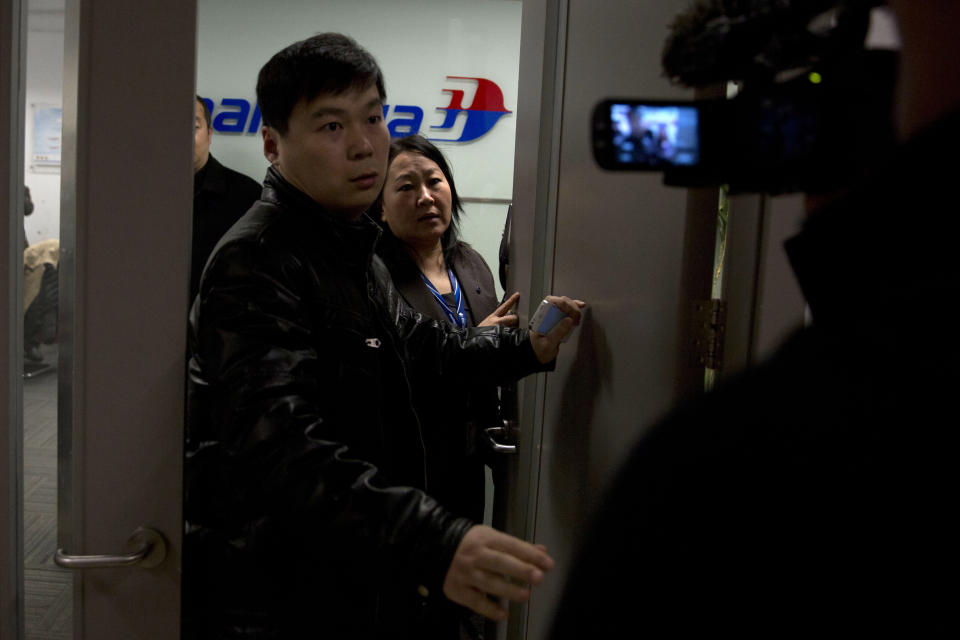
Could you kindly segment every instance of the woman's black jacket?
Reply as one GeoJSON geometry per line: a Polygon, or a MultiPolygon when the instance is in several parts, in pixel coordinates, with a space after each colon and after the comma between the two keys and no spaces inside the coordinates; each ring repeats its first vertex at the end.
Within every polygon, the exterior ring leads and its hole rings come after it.
{"type": "Polygon", "coordinates": [[[454,331],[411,310],[399,297],[374,249],[380,230],[367,217],[354,224],[337,220],[270,168],[262,198],[220,241],[206,268],[190,317],[191,350],[185,475],[184,638],[291,638],[308,637],[429,637],[429,615],[456,547],[472,522],[452,515],[429,496],[425,470],[428,454],[411,400],[411,387],[432,382],[410,379],[410,374],[508,382],[545,367],[537,362],[525,331],[494,328],[454,331]]]}

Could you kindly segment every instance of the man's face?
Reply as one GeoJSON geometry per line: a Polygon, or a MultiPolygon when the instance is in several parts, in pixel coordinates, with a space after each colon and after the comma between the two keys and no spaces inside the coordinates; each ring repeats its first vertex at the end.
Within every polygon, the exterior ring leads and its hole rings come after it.
{"type": "Polygon", "coordinates": [[[264,154],[285,179],[332,213],[354,219],[364,213],[378,195],[385,179],[390,138],[383,116],[382,105],[376,86],[363,90],[349,90],[341,94],[323,94],[310,101],[302,100],[295,105],[289,118],[287,134],[281,135],[270,127],[263,127],[264,154]]]}
{"type": "Polygon", "coordinates": [[[209,157],[209,149],[212,138],[212,129],[208,127],[204,115],[204,111],[202,106],[199,101],[195,101],[195,126],[194,149],[194,171],[196,172],[204,167],[209,157]]]}

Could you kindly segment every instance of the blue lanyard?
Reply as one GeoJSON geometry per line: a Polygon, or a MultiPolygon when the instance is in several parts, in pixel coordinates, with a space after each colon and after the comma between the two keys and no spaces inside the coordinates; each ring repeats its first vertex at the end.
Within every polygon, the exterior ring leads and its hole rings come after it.
{"type": "Polygon", "coordinates": [[[446,314],[451,323],[460,328],[466,328],[467,323],[463,298],[459,283],[451,269],[448,269],[448,275],[453,289],[453,293],[456,305],[456,316],[451,310],[443,297],[426,276],[421,271],[421,276],[425,284],[436,299],[446,314]]]}

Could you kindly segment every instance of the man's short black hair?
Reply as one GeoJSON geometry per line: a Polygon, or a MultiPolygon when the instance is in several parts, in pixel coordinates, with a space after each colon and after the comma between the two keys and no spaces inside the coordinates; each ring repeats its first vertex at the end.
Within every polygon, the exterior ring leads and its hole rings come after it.
{"type": "Polygon", "coordinates": [[[212,115],[210,109],[205,100],[198,95],[196,95],[196,99],[197,103],[201,105],[202,108],[207,129],[210,129],[212,126],[212,115]]]}
{"type": "Polygon", "coordinates": [[[275,54],[260,70],[256,88],[257,98],[264,125],[274,128],[281,136],[286,134],[290,115],[295,105],[302,99],[310,101],[322,94],[340,94],[350,90],[365,90],[375,84],[382,101],[386,99],[383,77],[376,60],[350,37],[337,33],[323,33],[293,44],[275,54]]]}

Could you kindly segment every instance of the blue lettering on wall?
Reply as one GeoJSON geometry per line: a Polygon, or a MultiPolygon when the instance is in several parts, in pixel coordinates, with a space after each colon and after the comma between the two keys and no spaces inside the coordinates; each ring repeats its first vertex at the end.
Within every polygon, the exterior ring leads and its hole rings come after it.
{"type": "MultiPolygon", "coordinates": [[[[216,132],[225,133],[238,133],[255,134],[259,132],[262,120],[262,115],[258,104],[254,103],[251,116],[251,102],[241,98],[223,98],[220,102],[220,110],[213,119],[212,127],[216,132]]],[[[396,105],[393,109],[393,117],[387,124],[391,137],[398,138],[419,132],[423,122],[424,114],[422,108],[414,105],[396,105]]],[[[213,114],[216,108],[213,101],[209,98],[202,98],[213,114]]],[[[387,103],[383,108],[383,115],[386,120],[391,107],[387,103]]]]}
{"type": "Polygon", "coordinates": [[[234,99],[226,98],[221,101],[221,107],[237,107],[240,111],[221,111],[215,118],[213,124],[214,130],[225,133],[243,133],[250,111],[250,105],[248,101],[241,99],[234,99]]]}
{"type": "Polygon", "coordinates": [[[395,118],[388,122],[388,130],[391,137],[398,138],[418,133],[423,120],[423,111],[420,107],[404,105],[399,105],[394,108],[394,115],[404,114],[408,114],[412,117],[395,118]]]}
{"type": "MultiPolygon", "coordinates": [[[[259,132],[262,122],[262,116],[259,105],[242,98],[222,98],[219,104],[219,109],[212,121],[212,128],[218,133],[247,134],[255,134],[259,132]]],[[[442,109],[446,111],[442,124],[431,126],[431,130],[451,130],[461,114],[467,114],[467,120],[460,138],[448,141],[461,142],[473,140],[487,133],[499,119],[510,111],[493,111],[470,109],[464,109],[458,104],[450,103],[454,106],[442,109]]],[[[413,105],[394,105],[391,112],[391,105],[385,104],[383,108],[383,115],[391,138],[398,138],[413,134],[419,133],[424,119],[424,112],[421,107],[413,105]]],[[[216,108],[213,100],[209,98],[201,98],[213,114],[216,108]]]]}
{"type": "Polygon", "coordinates": [[[250,121],[250,125],[247,130],[247,133],[258,133],[260,128],[261,118],[261,113],[258,103],[254,107],[254,111],[250,121]]]}

